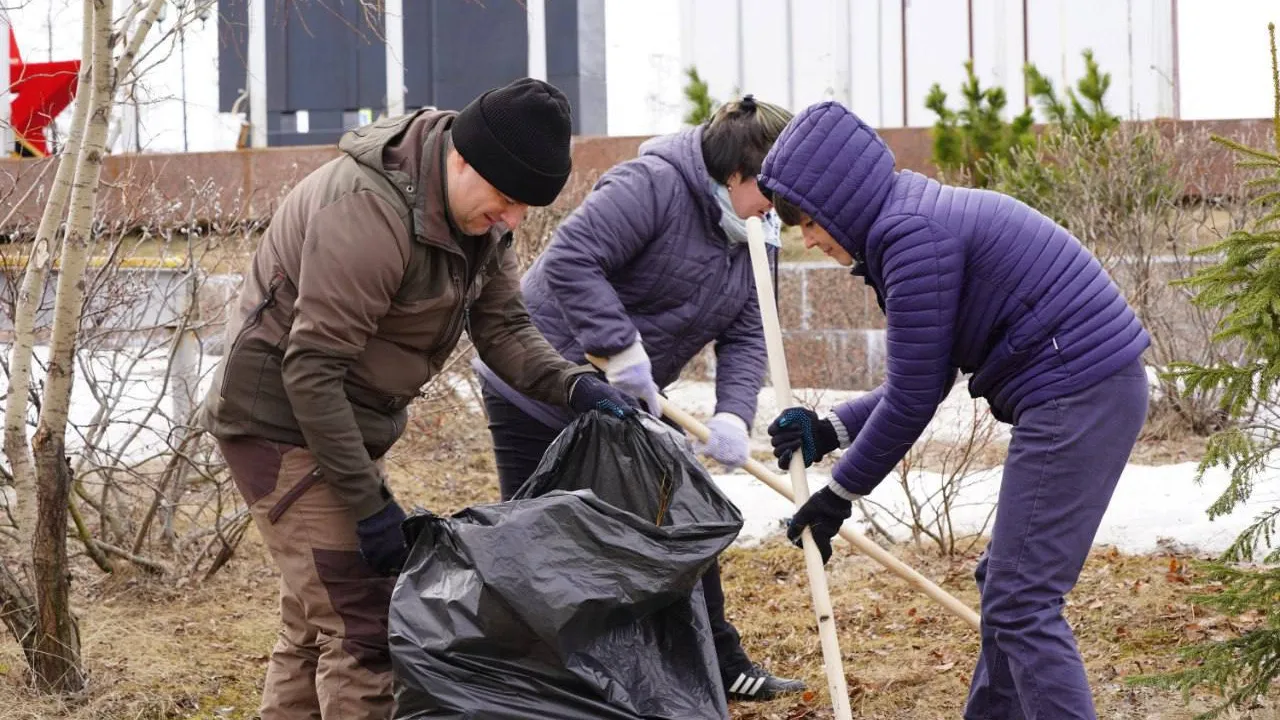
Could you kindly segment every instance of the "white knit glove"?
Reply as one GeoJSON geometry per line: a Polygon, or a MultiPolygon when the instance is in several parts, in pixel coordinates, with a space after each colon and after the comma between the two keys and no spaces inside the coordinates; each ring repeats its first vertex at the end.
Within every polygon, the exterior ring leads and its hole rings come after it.
{"type": "Polygon", "coordinates": [[[613,387],[645,403],[653,416],[661,416],[660,396],[658,387],[652,377],[651,363],[638,337],[631,346],[607,359],[606,378],[613,387]]]}
{"type": "Polygon", "coordinates": [[[749,432],[746,422],[735,414],[722,412],[714,415],[706,424],[710,432],[707,442],[695,441],[692,446],[695,453],[706,455],[725,467],[732,469],[740,467],[746,463],[749,455],[749,432]]]}

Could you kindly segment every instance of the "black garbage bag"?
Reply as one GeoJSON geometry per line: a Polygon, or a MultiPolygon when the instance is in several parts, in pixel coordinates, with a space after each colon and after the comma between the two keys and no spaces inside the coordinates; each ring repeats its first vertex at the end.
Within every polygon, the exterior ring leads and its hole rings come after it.
{"type": "Polygon", "coordinates": [[[391,597],[389,637],[397,685],[397,718],[691,720],[728,718],[699,578],[742,529],[742,517],[688,450],[682,436],[644,413],[626,420],[594,412],[577,419],[553,442],[535,473],[511,502],[471,507],[448,518],[420,512],[405,523],[413,549],[391,597]]]}

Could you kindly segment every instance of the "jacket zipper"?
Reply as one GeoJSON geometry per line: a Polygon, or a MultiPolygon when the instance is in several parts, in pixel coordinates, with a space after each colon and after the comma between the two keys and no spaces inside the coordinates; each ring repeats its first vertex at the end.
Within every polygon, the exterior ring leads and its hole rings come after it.
{"type": "MultiPolygon", "coordinates": [[[[448,346],[454,334],[455,328],[463,316],[464,312],[460,311],[456,311],[451,313],[450,319],[440,339],[429,354],[432,358],[448,346]]],[[[467,303],[464,288],[457,273],[451,273],[450,277],[451,281],[459,295],[460,299],[460,304],[464,309],[467,303]]]]}
{"type": "Polygon", "coordinates": [[[459,337],[463,328],[471,335],[470,307],[471,303],[470,293],[476,279],[484,268],[493,257],[497,249],[497,242],[485,250],[484,255],[478,258],[474,272],[469,273],[470,279],[466,284],[462,283],[458,274],[451,274],[451,280],[458,289],[460,297],[461,311],[453,314],[444,334],[430,353],[433,357],[445,349],[456,344],[455,329],[459,337]],[[462,328],[456,328],[460,321],[462,328]]]}
{"type": "MultiPolygon", "coordinates": [[[[273,276],[267,288],[265,296],[252,310],[249,317],[238,332],[226,356],[226,361],[229,363],[248,332],[257,327],[261,322],[262,318],[266,311],[275,305],[275,295],[285,279],[284,273],[277,271],[273,276]]],[[[224,396],[229,380],[229,375],[225,370],[219,394],[224,396]]]]}

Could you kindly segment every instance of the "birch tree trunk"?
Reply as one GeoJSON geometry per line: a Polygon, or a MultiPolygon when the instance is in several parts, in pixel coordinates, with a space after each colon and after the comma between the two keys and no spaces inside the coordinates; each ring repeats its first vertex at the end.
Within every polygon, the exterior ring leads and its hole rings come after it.
{"type": "Polygon", "coordinates": [[[120,81],[129,76],[139,50],[166,0],[151,0],[117,64],[112,64],[112,0],[86,0],[86,21],[92,18],[93,51],[92,88],[87,121],[70,195],[70,211],[61,251],[48,370],[39,422],[32,443],[38,511],[32,554],[38,622],[31,663],[37,687],[45,692],[70,693],[84,689],[86,679],[80,656],[78,629],[70,609],[66,543],[67,519],[73,475],[64,445],[74,378],[75,353],[85,294],[85,271],[90,257],[92,222],[94,217],[114,95],[120,81]]]}
{"type": "Polygon", "coordinates": [[[84,688],[86,679],[81,659],[78,628],[70,607],[66,541],[67,517],[72,483],[71,470],[65,452],[65,435],[74,372],[74,355],[84,293],[84,273],[89,253],[89,236],[98,190],[114,87],[111,46],[112,0],[91,0],[92,10],[84,20],[93,24],[91,108],[70,197],[71,208],[62,248],[48,370],[39,423],[32,442],[39,516],[33,543],[33,562],[38,618],[32,669],[37,687],[47,693],[76,693],[84,688]]]}
{"type": "Polygon", "coordinates": [[[34,325],[42,299],[54,240],[64,217],[83,141],[90,100],[87,96],[92,86],[93,46],[92,0],[84,0],[81,70],[78,83],[79,93],[73,109],[70,130],[62,151],[48,201],[43,212],[15,305],[13,342],[10,352],[9,390],[5,408],[3,449],[13,472],[16,510],[10,509],[20,537],[19,545],[24,560],[29,562],[37,508],[34,469],[26,432],[34,343],[34,325]]]}
{"type": "Polygon", "coordinates": [[[19,511],[15,516],[22,538],[29,537],[34,594],[8,568],[0,564],[0,616],[22,646],[38,689],[52,693],[74,693],[85,689],[86,678],[81,660],[78,629],[70,608],[66,532],[74,475],[64,447],[74,376],[74,361],[85,292],[84,275],[90,255],[92,227],[114,96],[119,83],[130,74],[142,44],[167,0],[152,0],[135,4],[129,18],[142,16],[118,61],[113,68],[112,0],[84,0],[82,72],[70,131],[32,251],[15,308],[15,341],[12,349],[3,448],[16,478],[19,511]],[[37,429],[29,448],[26,439],[35,320],[43,295],[52,246],[68,204],[71,208],[63,238],[48,372],[37,429]]]}

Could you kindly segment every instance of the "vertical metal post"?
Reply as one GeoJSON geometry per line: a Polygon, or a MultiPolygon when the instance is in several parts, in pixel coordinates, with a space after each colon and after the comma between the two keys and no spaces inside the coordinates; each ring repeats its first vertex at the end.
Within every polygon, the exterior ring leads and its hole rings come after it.
{"type": "Polygon", "coordinates": [[[900,20],[901,38],[902,95],[902,118],[901,127],[909,127],[909,104],[908,79],[908,43],[907,20],[909,0],[901,0],[901,16],[900,20]]]}
{"type": "Polygon", "coordinates": [[[249,116],[251,136],[251,146],[255,148],[265,148],[268,144],[267,121],[267,67],[266,44],[266,0],[249,0],[248,13],[247,83],[249,94],[249,116]]]}
{"type": "Polygon", "coordinates": [[[968,51],[968,59],[973,63],[975,54],[974,33],[974,15],[973,0],[967,0],[967,29],[968,51]]]}
{"type": "Polygon", "coordinates": [[[696,40],[695,36],[696,30],[694,0],[681,0],[678,4],[680,31],[680,68],[682,83],[685,71],[696,65],[696,40]]]}
{"type": "Polygon", "coordinates": [[[525,0],[527,13],[528,53],[528,75],[533,78],[546,81],[547,76],[546,17],[545,0],[525,0]]]}
{"type": "Polygon", "coordinates": [[[1177,97],[1175,21],[1176,5],[1174,0],[1158,0],[1153,3],[1152,27],[1153,49],[1153,69],[1157,75],[1156,80],[1155,115],[1159,117],[1168,118],[1176,117],[1177,112],[1175,98],[1177,97]]]}
{"type": "Polygon", "coordinates": [[[384,7],[383,11],[386,82],[386,112],[388,116],[397,116],[405,113],[405,78],[403,16],[403,0],[384,0],[384,7]]]}
{"type": "Polygon", "coordinates": [[[1127,14],[1126,23],[1127,32],[1126,39],[1127,45],[1128,79],[1129,109],[1128,120],[1137,120],[1135,86],[1135,66],[1133,42],[1133,0],[1126,0],[1126,10],[1127,14]]]}
{"type": "Polygon", "coordinates": [[[0,78],[0,157],[6,157],[13,153],[15,148],[15,138],[11,124],[11,109],[12,97],[9,89],[12,81],[13,60],[9,55],[9,21],[5,10],[0,7],[0,46],[5,48],[3,74],[0,78]]]}
{"type": "Polygon", "coordinates": [[[993,85],[1005,88],[1007,93],[1013,90],[1008,87],[1007,72],[1007,42],[1006,27],[1007,9],[1005,0],[994,0],[992,9],[993,17],[993,38],[995,39],[993,65],[993,85]]]}
{"type": "Polygon", "coordinates": [[[737,0],[736,5],[736,78],[739,93],[746,94],[747,90],[745,76],[745,32],[744,5],[743,0],[737,0]]]}
{"type": "MultiPolygon", "coordinates": [[[[1029,37],[1028,0],[1022,0],[1022,32],[1023,68],[1025,69],[1029,62],[1029,37]]],[[[1024,85],[1024,108],[1031,107],[1031,101],[1029,87],[1024,73],[1023,79],[1024,85]]]]}
{"type": "Polygon", "coordinates": [[[188,112],[187,75],[185,59],[185,21],[178,27],[179,39],[181,83],[182,123],[183,151],[189,153],[188,112]]]}
{"type": "Polygon", "coordinates": [[[1068,43],[1067,20],[1067,0],[1059,0],[1058,7],[1059,19],[1058,23],[1059,35],[1061,87],[1065,89],[1071,87],[1071,81],[1067,71],[1067,53],[1068,43]]]}
{"type": "Polygon", "coordinates": [[[1171,34],[1171,63],[1172,107],[1173,119],[1181,119],[1180,106],[1181,102],[1180,79],[1179,38],[1178,13],[1178,0],[1170,0],[1171,4],[1170,12],[1171,34]]]}
{"type": "Polygon", "coordinates": [[[848,107],[852,107],[852,19],[851,0],[835,0],[836,19],[833,24],[834,34],[832,52],[835,64],[835,80],[834,95],[836,100],[848,107]]]}
{"type": "Polygon", "coordinates": [[[883,6],[884,0],[876,0],[876,63],[878,123],[877,127],[885,128],[885,104],[884,91],[885,87],[883,33],[884,35],[883,16],[883,6]]]}
{"type": "Polygon", "coordinates": [[[795,106],[795,55],[793,31],[793,5],[792,0],[786,0],[785,7],[785,37],[787,80],[787,108],[793,112],[797,110],[795,106]]]}

